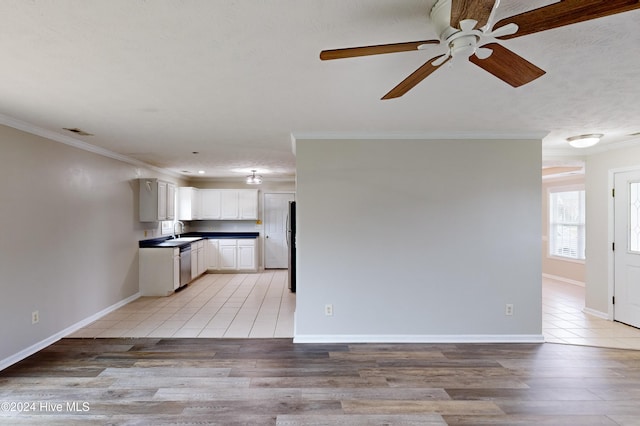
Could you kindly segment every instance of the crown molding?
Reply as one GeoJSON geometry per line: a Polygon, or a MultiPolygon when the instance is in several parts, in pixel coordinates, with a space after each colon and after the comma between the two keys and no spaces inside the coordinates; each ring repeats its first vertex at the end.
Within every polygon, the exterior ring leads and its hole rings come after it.
{"type": "Polygon", "coordinates": [[[548,135],[549,131],[525,131],[521,132],[513,131],[505,132],[493,131],[449,131],[427,132],[337,132],[292,132],[291,137],[295,153],[295,141],[303,139],[353,139],[357,140],[368,139],[381,140],[379,139],[416,140],[422,139],[429,140],[533,140],[541,140],[548,135]]]}
{"type": "Polygon", "coordinates": [[[123,162],[134,166],[147,168],[166,175],[180,178],[184,178],[183,175],[170,170],[157,167],[132,158],[85,142],[67,135],[64,135],[15,118],[0,114],[0,124],[31,134],[89,152],[123,162]]]}

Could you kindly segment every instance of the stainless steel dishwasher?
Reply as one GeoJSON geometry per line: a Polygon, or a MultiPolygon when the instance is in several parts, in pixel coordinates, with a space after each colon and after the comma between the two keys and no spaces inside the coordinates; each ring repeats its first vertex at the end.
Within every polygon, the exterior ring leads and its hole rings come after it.
{"type": "Polygon", "coordinates": [[[182,287],[187,284],[191,281],[191,244],[186,244],[180,248],[180,275],[179,286],[182,287]]]}

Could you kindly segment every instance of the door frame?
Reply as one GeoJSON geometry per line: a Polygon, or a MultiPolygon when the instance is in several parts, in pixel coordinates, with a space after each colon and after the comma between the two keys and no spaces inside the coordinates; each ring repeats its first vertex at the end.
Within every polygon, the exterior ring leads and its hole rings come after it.
{"type": "Polygon", "coordinates": [[[608,189],[609,193],[608,214],[608,248],[608,304],[607,320],[614,321],[614,313],[615,307],[613,303],[613,297],[615,293],[615,263],[614,252],[611,248],[615,240],[615,199],[612,195],[611,192],[615,186],[615,175],[618,173],[640,171],[640,165],[626,167],[613,169],[608,170],[608,189]]]}
{"type": "Polygon", "coordinates": [[[266,229],[266,215],[264,214],[265,210],[266,202],[266,194],[291,194],[296,201],[296,190],[283,190],[279,191],[273,190],[268,190],[266,191],[262,191],[262,198],[261,203],[263,207],[263,214],[262,233],[263,238],[261,238],[261,245],[260,249],[261,253],[261,263],[263,270],[266,269],[266,249],[265,251],[266,241],[265,235],[266,229]]]}

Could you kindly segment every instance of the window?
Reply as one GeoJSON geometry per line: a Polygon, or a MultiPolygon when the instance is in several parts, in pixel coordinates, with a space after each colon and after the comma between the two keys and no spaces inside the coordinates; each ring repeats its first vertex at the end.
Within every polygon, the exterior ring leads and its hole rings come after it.
{"type": "Polygon", "coordinates": [[[585,260],[585,193],[584,189],[566,190],[559,189],[549,193],[549,255],[579,260],[585,260]]]}

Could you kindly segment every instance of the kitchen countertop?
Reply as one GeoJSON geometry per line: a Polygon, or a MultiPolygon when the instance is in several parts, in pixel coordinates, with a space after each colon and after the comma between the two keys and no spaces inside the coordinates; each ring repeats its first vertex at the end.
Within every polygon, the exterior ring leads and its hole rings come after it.
{"type": "Polygon", "coordinates": [[[187,245],[199,239],[253,239],[258,238],[259,234],[258,232],[189,232],[184,234],[180,234],[180,238],[197,238],[196,240],[188,241],[174,240],[172,236],[168,236],[139,241],[139,248],[154,248],[179,247],[187,245]]]}

